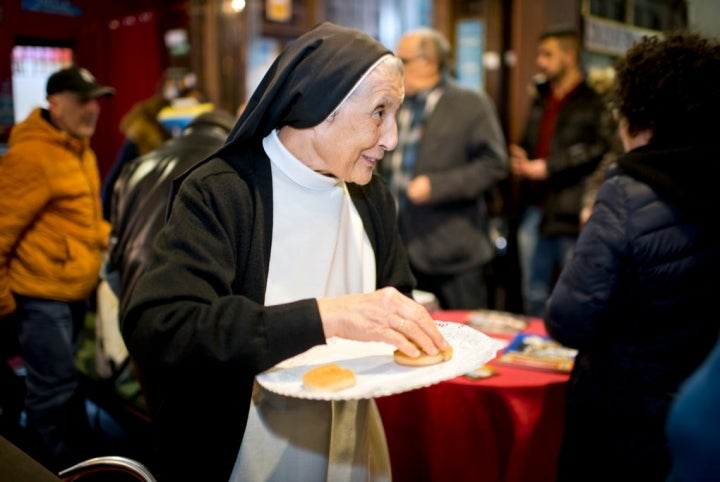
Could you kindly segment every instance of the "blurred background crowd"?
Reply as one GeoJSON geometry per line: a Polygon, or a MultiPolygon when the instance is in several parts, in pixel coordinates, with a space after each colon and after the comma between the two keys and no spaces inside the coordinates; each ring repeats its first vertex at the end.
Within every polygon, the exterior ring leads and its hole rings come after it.
{"type": "MultiPolygon", "coordinates": [[[[99,277],[72,318],[80,326],[73,344],[89,425],[75,435],[93,437],[98,448],[143,459],[149,453],[148,420],[142,392],[117,330],[118,312],[150,258],[149,245],[163,220],[171,179],[221,146],[269,66],[283,49],[312,27],[325,20],[363,30],[401,58],[405,69],[405,102],[398,114],[398,147],[379,162],[378,170],[395,196],[400,230],[420,292],[432,295],[431,304],[442,309],[491,309],[542,318],[553,287],[569,260],[608,169],[625,151],[609,101],[618,61],[641,38],[683,29],[714,37],[720,34],[720,12],[714,0],[376,0],[357,2],[350,0],[161,0],[96,2],[84,0],[34,2],[9,0],[0,4],[0,51],[8,53],[0,66],[0,156],[6,153],[13,128],[34,115],[60,119],[70,111],[56,95],[71,91],[85,95],[84,112],[93,111],[92,130],[83,137],[93,153],[99,205],[97,237],[106,230],[108,245],[98,247],[99,277]],[[70,72],[62,87],[51,90],[50,75],[75,66],[88,70],[70,72]]],[[[0,433],[56,470],[74,458],[43,452],[25,433],[27,412],[24,406],[26,367],[18,353],[23,340],[8,324],[0,324],[3,368],[0,384],[0,433]]],[[[23,212],[12,218],[0,239],[19,226],[23,212]]],[[[23,315],[39,308],[31,302],[19,301],[23,315]]],[[[0,314],[10,317],[15,307],[6,306],[0,314]]],[[[26,178],[6,178],[7,186],[26,178]]]]}

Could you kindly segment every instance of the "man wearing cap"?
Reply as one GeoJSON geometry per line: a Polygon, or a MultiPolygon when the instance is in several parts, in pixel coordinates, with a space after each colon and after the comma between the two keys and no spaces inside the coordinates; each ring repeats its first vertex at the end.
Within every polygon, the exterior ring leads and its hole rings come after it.
{"type": "Polygon", "coordinates": [[[9,138],[9,149],[0,160],[0,301],[0,323],[17,322],[21,358],[27,370],[25,410],[33,455],[55,471],[89,455],[68,435],[79,433],[77,422],[86,421],[83,403],[77,394],[78,381],[74,359],[84,318],[87,298],[96,287],[102,252],[107,247],[110,225],[102,219],[99,191],[100,178],[95,155],[90,146],[100,110],[99,98],[113,95],[116,90],[98,84],[86,69],[72,67],[55,72],[47,82],[48,108],[36,108],[25,120],[14,127],[9,138]]]}

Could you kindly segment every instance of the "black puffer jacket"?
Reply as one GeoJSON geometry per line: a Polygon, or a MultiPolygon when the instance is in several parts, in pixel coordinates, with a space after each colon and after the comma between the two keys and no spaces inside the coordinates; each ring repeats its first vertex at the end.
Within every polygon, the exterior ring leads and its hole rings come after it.
{"type": "Polygon", "coordinates": [[[619,480],[617,470],[625,462],[637,481],[664,480],[670,463],[663,431],[667,410],[681,382],[704,360],[717,339],[720,317],[717,313],[720,290],[720,229],[717,224],[716,182],[720,171],[720,147],[666,148],[648,145],[622,156],[600,189],[592,216],[581,233],[572,259],[561,275],[549,301],[545,323],[552,336],[565,345],[580,349],[568,389],[565,439],[561,461],[561,480],[619,480]]]}

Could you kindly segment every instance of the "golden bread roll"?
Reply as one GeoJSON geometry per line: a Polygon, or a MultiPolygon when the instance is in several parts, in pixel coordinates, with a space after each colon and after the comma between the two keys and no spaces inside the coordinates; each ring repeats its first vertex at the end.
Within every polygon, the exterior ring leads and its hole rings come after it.
{"type": "Polygon", "coordinates": [[[339,391],[354,386],[356,382],[355,374],[352,370],[343,368],[336,364],[326,364],[315,367],[309,370],[303,375],[302,380],[304,387],[310,390],[333,391],[339,391]]]}
{"type": "Polygon", "coordinates": [[[448,348],[439,352],[435,355],[430,355],[420,349],[421,354],[417,357],[410,357],[398,349],[395,350],[393,356],[395,362],[402,365],[411,366],[426,366],[440,363],[451,359],[453,355],[453,351],[451,346],[448,346],[448,348]]]}

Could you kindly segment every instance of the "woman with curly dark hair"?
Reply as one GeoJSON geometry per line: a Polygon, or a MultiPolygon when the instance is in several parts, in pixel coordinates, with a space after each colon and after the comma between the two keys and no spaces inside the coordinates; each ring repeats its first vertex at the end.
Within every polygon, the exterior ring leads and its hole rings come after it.
{"type": "Polygon", "coordinates": [[[619,61],[613,100],[625,153],[610,170],[598,193],[591,215],[579,237],[571,262],[565,267],[547,305],[545,320],[549,333],[561,343],[579,350],[567,392],[566,420],[557,478],[563,481],[625,480],[665,481],[672,465],[664,429],[668,410],[682,382],[701,364],[715,344],[720,326],[720,317],[707,315],[717,312],[720,283],[720,232],[717,221],[717,184],[720,177],[720,46],[716,41],[693,34],[676,33],[661,37],[644,38],[619,61]]]}

